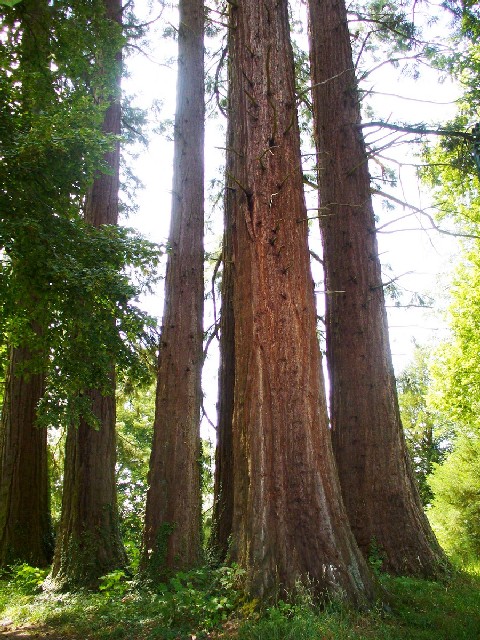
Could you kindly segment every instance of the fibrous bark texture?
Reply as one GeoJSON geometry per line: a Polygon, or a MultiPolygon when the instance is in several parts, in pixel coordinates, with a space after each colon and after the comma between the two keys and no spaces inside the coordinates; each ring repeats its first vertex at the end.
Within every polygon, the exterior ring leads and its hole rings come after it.
{"type": "Polygon", "coordinates": [[[115,396],[102,397],[98,391],[91,391],[92,409],[100,424],[99,430],[95,430],[82,420],[78,428],[70,428],[67,434],[65,457],[65,470],[61,517],[52,570],[52,576],[56,588],[65,590],[81,586],[89,588],[98,587],[98,578],[115,569],[126,565],[126,559],[119,531],[115,479],[115,396]]]}
{"type": "MultiPolygon", "coordinates": [[[[92,403],[92,411],[99,424],[98,431],[82,419],[78,427],[70,426],[67,433],[61,519],[56,545],[51,577],[56,588],[63,589],[79,587],[94,588],[98,586],[98,578],[115,569],[125,566],[126,559],[119,528],[115,474],[116,452],[115,426],[116,421],[114,376],[112,372],[111,383],[111,395],[103,396],[99,390],[90,390],[88,394],[92,403]]],[[[118,220],[118,199],[120,147],[118,142],[112,151],[106,154],[105,161],[111,169],[111,173],[98,175],[86,199],[85,210],[85,221],[92,225],[116,224],[118,220]]],[[[103,126],[104,132],[120,134],[121,128],[120,84],[121,72],[121,54],[118,53],[118,90],[106,112],[103,126]]],[[[110,19],[120,22],[121,14],[121,0],[105,0],[106,14],[110,19]]]]}
{"type": "Polygon", "coordinates": [[[53,549],[53,539],[50,516],[47,450],[47,429],[36,428],[36,408],[44,392],[44,375],[40,373],[27,373],[22,370],[32,357],[25,348],[12,348],[5,384],[5,393],[0,424],[0,566],[4,567],[17,562],[24,562],[34,566],[47,566],[51,560],[53,549]]]}
{"type": "Polygon", "coordinates": [[[191,567],[199,561],[201,524],[200,465],[200,442],[201,372],[203,360],[203,298],[204,142],[204,87],[203,48],[204,10],[202,0],[182,0],[179,5],[177,110],[175,119],[174,166],[172,197],[172,213],[165,290],[165,301],[158,364],[156,411],[147,498],[143,551],[143,564],[152,576],[159,578],[167,571],[191,567]]]}
{"type": "MultiPolygon", "coordinates": [[[[223,266],[221,290],[222,302],[221,308],[219,345],[220,359],[218,382],[219,389],[217,411],[218,411],[217,442],[215,461],[214,496],[211,541],[211,548],[217,560],[224,560],[227,554],[232,527],[233,511],[233,469],[232,424],[234,402],[235,370],[234,314],[233,307],[233,273],[232,228],[236,201],[235,190],[227,187],[224,198],[224,230],[222,260],[223,266]]],[[[226,171],[227,183],[232,172],[232,154],[228,153],[226,171]]],[[[231,148],[233,124],[231,118],[228,125],[227,148],[231,148]]]]}
{"type": "Polygon", "coordinates": [[[258,596],[294,590],[297,581],[309,581],[318,593],[329,592],[357,602],[366,600],[373,594],[369,571],[351,533],[342,501],[328,430],[320,352],[316,332],[316,312],[308,249],[306,211],[303,194],[299,135],[295,102],[293,57],[289,36],[287,0],[245,0],[231,7],[231,90],[230,113],[233,125],[229,188],[234,190],[236,199],[233,235],[235,338],[235,391],[233,425],[234,478],[234,513],[230,556],[247,570],[248,589],[258,596]]]}
{"type": "Polygon", "coordinates": [[[360,110],[344,0],[310,0],[311,61],[316,142],[318,147],[319,193],[327,296],[326,305],[327,357],[331,386],[331,412],[333,444],[344,498],[353,532],[365,556],[373,545],[384,555],[384,569],[396,573],[429,576],[436,575],[443,557],[423,511],[408,459],[399,413],[388,335],[387,323],[365,145],[359,128],[360,110]]]}

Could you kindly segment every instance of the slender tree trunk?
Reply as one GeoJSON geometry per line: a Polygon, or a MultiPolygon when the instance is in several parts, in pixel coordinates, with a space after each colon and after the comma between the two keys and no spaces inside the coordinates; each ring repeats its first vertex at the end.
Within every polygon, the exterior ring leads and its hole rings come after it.
{"type": "MultiPolygon", "coordinates": [[[[235,186],[231,186],[231,180],[228,176],[232,174],[232,153],[227,155],[226,180],[227,185],[224,198],[223,268],[221,290],[222,300],[220,324],[220,337],[219,341],[220,353],[218,407],[217,443],[215,461],[214,503],[213,507],[212,530],[210,546],[218,560],[223,561],[227,555],[229,542],[232,531],[233,507],[233,458],[232,425],[234,402],[235,372],[235,323],[233,307],[233,280],[234,276],[232,242],[232,230],[236,203],[235,186]]],[[[227,147],[231,149],[233,124],[231,117],[228,126],[227,147]]]]}
{"type": "Polygon", "coordinates": [[[44,391],[44,375],[40,373],[27,374],[22,372],[22,366],[31,361],[31,355],[26,349],[12,348],[5,384],[5,395],[0,424],[0,566],[6,566],[18,562],[25,562],[34,566],[45,566],[50,563],[53,549],[53,540],[50,515],[47,450],[47,430],[36,427],[36,409],[44,391]]]}
{"type": "Polygon", "coordinates": [[[172,197],[172,214],[165,291],[165,303],[158,364],[156,411],[146,507],[143,564],[155,577],[160,578],[165,571],[191,567],[199,561],[201,524],[200,468],[200,439],[201,373],[203,357],[203,237],[204,211],[204,81],[203,50],[204,8],[202,0],[181,0],[179,6],[177,110],[175,121],[174,166],[172,197]]]}
{"type": "Polygon", "coordinates": [[[234,475],[234,507],[231,557],[247,570],[248,590],[261,597],[280,591],[291,591],[299,580],[310,581],[319,595],[328,592],[360,603],[372,597],[371,576],[352,536],[341,497],[328,429],[319,346],[316,333],[316,312],[309,257],[294,83],[293,53],[289,39],[287,0],[246,0],[231,7],[232,48],[231,53],[232,81],[230,112],[233,124],[230,187],[236,191],[236,214],[233,226],[235,338],[235,392],[233,426],[234,475]]]}
{"type": "MultiPolygon", "coordinates": [[[[98,587],[98,578],[115,569],[125,566],[126,559],[119,528],[115,475],[116,449],[115,429],[116,419],[114,374],[112,372],[111,395],[105,396],[97,390],[90,390],[88,394],[92,402],[92,410],[99,423],[99,429],[95,430],[82,419],[77,429],[71,425],[67,433],[65,456],[65,467],[61,518],[52,570],[52,576],[56,588],[63,589],[81,586],[92,588],[98,587]]],[[[118,205],[120,146],[118,142],[112,151],[107,154],[105,160],[112,172],[108,174],[101,174],[96,178],[86,199],[85,220],[94,226],[105,224],[116,224],[118,220],[118,205]]],[[[121,76],[121,52],[117,56],[118,67],[117,78],[117,92],[106,112],[103,126],[104,132],[120,134],[121,126],[120,84],[121,76]]],[[[121,0],[105,0],[107,18],[121,22],[121,0]]]]}
{"type": "Polygon", "coordinates": [[[332,438],[344,498],[351,525],[358,544],[366,556],[374,544],[385,556],[384,569],[396,573],[431,576],[436,574],[443,557],[423,511],[407,454],[399,412],[390,349],[366,153],[363,139],[359,129],[360,110],[344,0],[309,0],[310,14],[311,58],[315,128],[318,156],[321,231],[323,240],[327,298],[326,305],[327,359],[331,385],[332,438]]]}
{"type": "MultiPolygon", "coordinates": [[[[30,373],[28,369],[33,359],[39,360],[39,353],[33,353],[25,346],[10,348],[9,361],[0,424],[0,567],[17,562],[25,562],[37,566],[45,566],[51,561],[53,546],[49,498],[47,443],[47,431],[36,427],[36,408],[44,392],[44,374],[40,372],[30,373]]],[[[20,62],[23,74],[22,95],[23,105],[26,113],[39,111],[52,92],[49,68],[50,39],[49,32],[49,8],[47,2],[25,0],[19,12],[23,31],[20,49],[20,62]]],[[[34,304],[34,292],[32,292],[32,304],[34,304]]]]}

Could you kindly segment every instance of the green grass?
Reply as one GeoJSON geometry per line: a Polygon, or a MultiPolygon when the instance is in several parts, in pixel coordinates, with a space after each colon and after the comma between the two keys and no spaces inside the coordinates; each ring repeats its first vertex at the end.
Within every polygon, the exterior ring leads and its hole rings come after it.
{"type": "Polygon", "coordinates": [[[368,612],[353,611],[333,602],[322,610],[313,606],[308,593],[298,596],[293,603],[282,602],[259,611],[257,604],[241,598],[237,589],[240,576],[238,570],[223,568],[215,571],[204,569],[176,575],[170,582],[155,589],[129,582],[123,573],[114,572],[105,578],[100,593],[58,594],[38,591],[38,584],[43,577],[43,573],[29,567],[17,568],[12,577],[0,581],[0,620],[10,620],[17,626],[34,625],[41,629],[47,628],[53,638],[81,638],[85,640],[121,639],[138,640],[188,640],[192,637],[257,640],[480,640],[480,574],[478,565],[457,573],[447,582],[432,582],[408,578],[381,577],[382,584],[390,596],[390,608],[379,606],[368,612]]]}

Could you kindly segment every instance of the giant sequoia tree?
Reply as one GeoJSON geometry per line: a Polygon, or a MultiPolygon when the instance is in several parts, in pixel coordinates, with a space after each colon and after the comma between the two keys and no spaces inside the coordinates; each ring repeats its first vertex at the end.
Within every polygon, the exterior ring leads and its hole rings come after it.
{"type": "MultiPolygon", "coordinates": [[[[91,405],[91,411],[98,424],[95,429],[89,420],[82,416],[78,425],[70,425],[67,432],[65,456],[65,466],[61,516],[52,571],[52,577],[59,588],[78,586],[95,587],[99,577],[127,563],[121,539],[118,521],[115,470],[116,452],[115,429],[115,398],[114,367],[112,363],[109,389],[90,389],[86,393],[91,405]]],[[[118,224],[118,212],[120,144],[118,139],[112,150],[106,154],[104,161],[109,172],[97,176],[86,197],[84,217],[86,222],[95,227],[118,224]]],[[[120,135],[121,127],[120,83],[121,75],[121,52],[117,51],[113,59],[103,62],[107,68],[113,66],[113,79],[108,107],[105,113],[103,129],[106,133],[120,135]]],[[[120,0],[105,0],[105,16],[109,20],[121,23],[122,4],[120,0]]]]}
{"type": "Polygon", "coordinates": [[[157,578],[166,570],[190,567],[199,561],[201,518],[200,471],[200,438],[201,372],[203,360],[203,273],[204,179],[203,145],[204,141],[204,79],[203,50],[204,12],[203,0],[181,0],[179,7],[177,108],[175,117],[174,168],[172,195],[172,211],[165,290],[165,300],[158,361],[156,410],[147,499],[144,536],[144,565],[157,578]]]}
{"type": "Polygon", "coordinates": [[[373,595],[370,574],[351,534],[340,493],[328,430],[319,346],[316,333],[316,313],[307,239],[307,215],[303,196],[299,133],[296,111],[293,56],[289,36],[287,0],[247,0],[231,6],[231,83],[230,114],[232,125],[228,186],[236,195],[233,243],[235,335],[235,391],[233,425],[234,502],[231,557],[247,570],[248,589],[261,596],[280,590],[292,590],[298,580],[311,580],[319,593],[327,590],[361,602],[373,595]]]}
{"type": "Polygon", "coordinates": [[[315,134],[318,150],[319,201],[327,296],[326,309],[327,358],[331,384],[332,439],[344,498],[353,532],[362,551],[367,555],[372,544],[378,545],[384,555],[384,568],[391,572],[430,576],[438,573],[443,556],[424,514],[407,455],[398,406],[390,349],[366,153],[360,129],[360,109],[344,0],[310,0],[310,30],[315,134]]]}
{"type": "MultiPolygon", "coordinates": [[[[44,393],[45,354],[42,345],[40,323],[27,320],[28,329],[37,347],[11,346],[0,422],[0,565],[5,566],[16,561],[29,563],[36,566],[43,566],[50,563],[53,545],[48,496],[47,431],[37,427],[37,406],[44,393]]],[[[50,42],[48,3],[25,0],[18,14],[18,21],[15,25],[14,14],[6,18],[4,25],[6,38],[5,48],[7,52],[17,32],[20,42],[18,61],[21,81],[20,102],[25,119],[32,121],[50,100],[52,92],[52,78],[49,70],[50,42]]],[[[33,308],[38,303],[33,285],[27,298],[22,301],[35,315],[33,308]]],[[[24,269],[25,265],[14,261],[13,270],[24,269]]]]}

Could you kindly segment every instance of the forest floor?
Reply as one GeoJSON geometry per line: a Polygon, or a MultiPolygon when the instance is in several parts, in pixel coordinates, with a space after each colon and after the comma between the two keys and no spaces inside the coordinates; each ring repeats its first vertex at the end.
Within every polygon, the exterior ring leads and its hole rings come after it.
{"type": "Polygon", "coordinates": [[[173,576],[169,582],[156,588],[129,581],[123,572],[114,572],[104,579],[100,591],[62,594],[41,591],[39,584],[45,573],[22,564],[11,576],[0,580],[0,639],[83,640],[480,640],[480,573],[477,569],[456,572],[447,580],[440,582],[380,576],[380,580],[388,595],[389,607],[379,605],[368,611],[354,611],[337,602],[331,602],[321,608],[315,606],[305,588],[289,601],[281,601],[262,607],[254,600],[246,600],[237,587],[242,574],[237,570],[224,567],[216,570],[202,569],[173,576]]]}

